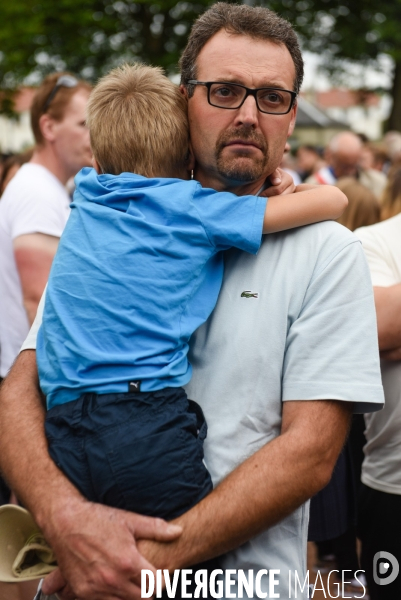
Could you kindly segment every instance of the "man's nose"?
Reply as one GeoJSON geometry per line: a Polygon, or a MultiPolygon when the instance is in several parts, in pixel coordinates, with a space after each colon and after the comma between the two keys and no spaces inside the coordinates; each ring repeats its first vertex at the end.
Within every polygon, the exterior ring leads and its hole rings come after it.
{"type": "Polygon", "coordinates": [[[256,100],[253,96],[249,95],[245,100],[241,107],[236,111],[235,120],[235,124],[242,124],[250,126],[257,126],[259,117],[259,111],[256,104],[256,100]]]}
{"type": "Polygon", "coordinates": [[[358,168],[356,164],[353,164],[349,165],[345,165],[343,169],[343,172],[347,175],[352,176],[356,175],[357,171],[358,168]]]}

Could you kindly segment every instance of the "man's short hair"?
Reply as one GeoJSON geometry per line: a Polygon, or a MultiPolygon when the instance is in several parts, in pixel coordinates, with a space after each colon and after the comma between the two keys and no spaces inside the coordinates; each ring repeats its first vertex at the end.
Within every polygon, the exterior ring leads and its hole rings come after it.
{"type": "Polygon", "coordinates": [[[116,68],[99,80],[91,95],[87,108],[87,124],[89,128],[93,155],[104,173],[119,174],[123,172],[132,172],[149,177],[174,177],[178,167],[182,169],[188,155],[188,138],[187,102],[177,85],[171,82],[163,73],[162,69],[139,64],[131,65],[126,64],[116,68]]]}
{"type": "Polygon", "coordinates": [[[79,91],[84,90],[90,93],[92,88],[88,82],[77,79],[77,85],[70,87],[60,86],[50,103],[48,107],[46,105],[59,79],[64,76],[73,77],[71,73],[63,72],[57,72],[47,76],[39,87],[33,99],[30,111],[31,126],[37,145],[43,145],[44,141],[39,122],[41,116],[45,113],[52,117],[55,121],[62,121],[64,117],[66,109],[70,102],[72,97],[79,91]]]}
{"type": "Polygon", "coordinates": [[[224,2],[218,2],[208,9],[195,21],[190,34],[187,45],[183,52],[180,60],[181,82],[187,88],[189,98],[193,94],[194,86],[187,83],[191,79],[197,79],[196,62],[201,50],[210,39],[222,29],[229,33],[248,36],[255,39],[266,40],[285,45],[291,55],[295,69],[294,91],[298,93],[301,87],[304,72],[302,55],[297,37],[290,23],[286,20],[278,16],[275,12],[263,7],[253,7],[246,5],[231,4],[224,2]]]}

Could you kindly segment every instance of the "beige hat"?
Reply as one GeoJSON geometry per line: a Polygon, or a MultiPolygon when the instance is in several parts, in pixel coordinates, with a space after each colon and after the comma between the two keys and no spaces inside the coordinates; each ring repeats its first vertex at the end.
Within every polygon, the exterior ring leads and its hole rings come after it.
{"type": "Polygon", "coordinates": [[[55,569],[57,565],[55,557],[29,512],[16,505],[2,505],[0,509],[0,582],[18,582],[41,578],[55,569]]]}

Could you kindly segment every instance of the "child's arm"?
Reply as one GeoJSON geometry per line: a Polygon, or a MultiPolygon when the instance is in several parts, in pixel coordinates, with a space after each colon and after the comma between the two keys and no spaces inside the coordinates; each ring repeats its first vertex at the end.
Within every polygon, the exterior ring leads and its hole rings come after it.
{"type": "Polygon", "coordinates": [[[315,186],[303,184],[297,186],[295,193],[285,195],[270,197],[267,203],[263,226],[263,233],[272,233],[305,225],[325,220],[336,219],[341,216],[348,203],[346,196],[337,188],[331,185],[320,185],[315,186]]]}

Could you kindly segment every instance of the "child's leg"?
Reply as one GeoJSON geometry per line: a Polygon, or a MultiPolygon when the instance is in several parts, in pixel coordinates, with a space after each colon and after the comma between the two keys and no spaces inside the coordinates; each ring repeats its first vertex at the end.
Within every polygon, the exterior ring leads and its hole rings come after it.
{"type": "Polygon", "coordinates": [[[186,511],[206,495],[212,488],[210,476],[203,462],[203,440],[206,434],[206,424],[200,407],[187,400],[184,390],[180,388],[169,388],[157,392],[98,395],[89,393],[83,395],[79,400],[51,409],[47,415],[46,426],[50,454],[57,464],[88,499],[143,514],[171,519],[186,511]]]}

